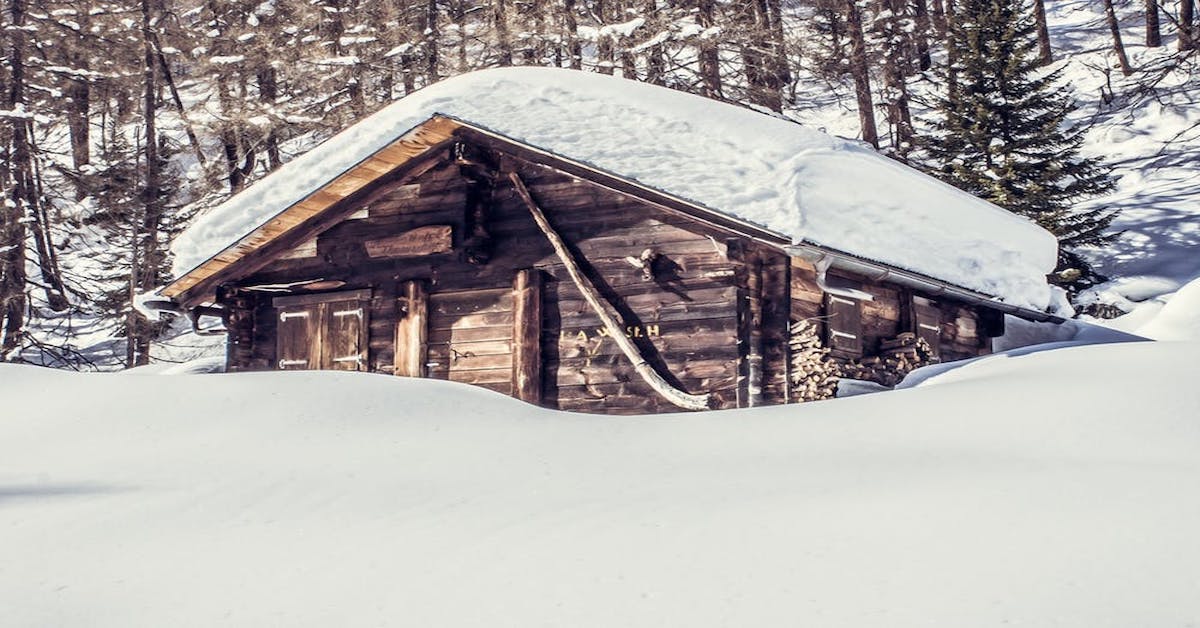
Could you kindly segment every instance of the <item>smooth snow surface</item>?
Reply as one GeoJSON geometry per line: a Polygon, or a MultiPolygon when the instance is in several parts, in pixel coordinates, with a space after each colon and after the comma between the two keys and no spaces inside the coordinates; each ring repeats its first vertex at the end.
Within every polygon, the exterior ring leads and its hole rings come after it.
{"type": "Polygon", "coordinates": [[[583,162],[805,242],[818,244],[928,275],[1001,298],[1016,305],[1043,309],[1050,301],[1044,276],[1055,267],[1056,243],[1051,235],[1029,222],[884,157],[865,146],[746,109],[664,88],[598,74],[543,68],[507,68],[475,72],[447,80],[410,95],[330,139],[197,220],[174,244],[176,276],[181,275],[436,113],[450,115],[536,147],[583,162]]]}
{"type": "Polygon", "coordinates": [[[1138,334],[1158,340],[1200,340],[1200,278],[1186,285],[1176,293],[1167,296],[1165,305],[1158,309],[1150,320],[1139,326],[1136,330],[1138,334]]]}
{"type": "Polygon", "coordinates": [[[799,406],[690,415],[623,418],[554,414],[482,390],[441,382],[325,372],[218,375],[84,375],[0,364],[0,617],[10,626],[617,626],[1025,627],[1183,627],[1200,623],[1200,391],[1196,385],[1199,344],[1144,342],[1056,350],[997,360],[941,375],[920,388],[799,406]]]}

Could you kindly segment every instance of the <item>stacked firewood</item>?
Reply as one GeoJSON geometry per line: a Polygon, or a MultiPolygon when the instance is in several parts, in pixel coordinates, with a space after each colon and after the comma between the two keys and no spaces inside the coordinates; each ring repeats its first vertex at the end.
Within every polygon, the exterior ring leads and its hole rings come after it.
{"type": "Polygon", "coordinates": [[[873,381],[886,386],[895,386],[911,371],[938,361],[927,341],[910,332],[905,332],[893,339],[880,341],[879,355],[852,361],[842,365],[842,377],[860,380],[873,381]]]}
{"type": "Polygon", "coordinates": [[[792,321],[789,345],[791,352],[791,401],[798,402],[828,399],[835,397],[840,371],[839,366],[829,355],[829,349],[823,345],[817,327],[807,320],[792,321]]]}

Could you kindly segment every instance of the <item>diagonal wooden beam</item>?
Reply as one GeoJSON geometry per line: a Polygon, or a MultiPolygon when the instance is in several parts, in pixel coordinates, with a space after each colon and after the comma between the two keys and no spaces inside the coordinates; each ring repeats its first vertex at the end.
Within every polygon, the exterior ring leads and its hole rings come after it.
{"type": "Polygon", "coordinates": [[[669,383],[652,367],[632,341],[627,337],[624,329],[617,320],[610,305],[605,301],[589,278],[584,275],[577,261],[561,237],[549,222],[544,213],[532,197],[520,176],[515,172],[509,172],[508,178],[562,262],[566,271],[587,302],[597,314],[607,331],[627,358],[632,362],[636,372],[662,397],[678,407],[690,410],[704,410],[710,407],[711,396],[707,394],[693,394],[680,390],[669,383]]]}

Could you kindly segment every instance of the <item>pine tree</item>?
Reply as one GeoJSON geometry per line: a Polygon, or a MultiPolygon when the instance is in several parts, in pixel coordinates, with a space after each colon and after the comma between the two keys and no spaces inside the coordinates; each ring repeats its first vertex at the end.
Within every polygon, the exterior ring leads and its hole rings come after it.
{"type": "Polygon", "coordinates": [[[945,70],[946,92],[934,100],[939,119],[933,124],[935,132],[923,141],[927,165],[934,174],[953,185],[1033,220],[1059,238],[1060,250],[1055,279],[1075,290],[1101,279],[1074,250],[1080,247],[1105,243],[1114,236],[1106,232],[1115,214],[1106,210],[1074,211],[1073,203],[1109,190],[1115,183],[1099,160],[1080,157],[1084,129],[1064,127],[1064,119],[1075,109],[1070,95],[1062,91],[1059,72],[1041,70],[1034,25],[1020,0],[961,0],[949,25],[952,64],[945,70]]]}

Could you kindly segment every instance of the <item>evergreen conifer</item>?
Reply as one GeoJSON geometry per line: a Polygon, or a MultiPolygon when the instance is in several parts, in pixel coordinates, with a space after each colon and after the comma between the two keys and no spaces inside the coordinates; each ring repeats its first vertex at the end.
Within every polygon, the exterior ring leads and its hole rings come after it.
{"type": "Polygon", "coordinates": [[[1100,160],[1079,156],[1084,137],[1082,128],[1065,128],[1064,119],[1075,109],[1070,95],[1060,85],[1061,71],[1046,72],[1038,55],[1034,24],[1022,0],[959,0],[949,24],[948,64],[945,73],[945,91],[933,102],[939,115],[932,134],[922,142],[928,166],[938,178],[1036,222],[1060,240],[1058,267],[1052,279],[1074,290],[1103,279],[1074,251],[1077,247],[1102,244],[1115,236],[1107,231],[1115,213],[1104,209],[1074,211],[1073,203],[1112,189],[1114,182],[1100,160]]]}

